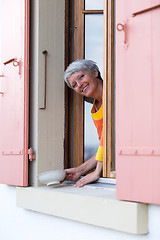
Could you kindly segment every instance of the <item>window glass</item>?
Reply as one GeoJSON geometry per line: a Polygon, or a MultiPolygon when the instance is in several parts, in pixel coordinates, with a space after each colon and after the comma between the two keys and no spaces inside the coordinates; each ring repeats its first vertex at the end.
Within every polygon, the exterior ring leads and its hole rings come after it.
{"type": "Polygon", "coordinates": [[[103,6],[104,0],[85,0],[85,10],[103,10],[103,6]]]}
{"type": "Polygon", "coordinates": [[[100,71],[103,75],[103,14],[86,14],[85,17],[85,58],[88,59],[94,60],[96,62],[100,69],[100,71]]]}
{"type": "MultiPolygon", "coordinates": [[[[90,59],[96,62],[100,69],[101,74],[103,79],[103,14],[86,14],[85,17],[85,57],[86,59],[90,59]]],[[[96,153],[99,145],[98,135],[91,116],[91,112],[92,104],[85,102],[84,107],[85,107],[84,120],[84,161],[88,159],[96,153]]],[[[94,1],[89,1],[92,2],[92,6],[94,1]]]]}

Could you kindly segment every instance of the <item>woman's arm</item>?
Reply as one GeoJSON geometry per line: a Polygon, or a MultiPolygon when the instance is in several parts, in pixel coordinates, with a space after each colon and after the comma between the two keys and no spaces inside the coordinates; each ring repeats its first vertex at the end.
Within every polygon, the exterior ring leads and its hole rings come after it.
{"type": "Polygon", "coordinates": [[[66,180],[68,180],[72,181],[76,180],[81,176],[85,174],[96,167],[97,163],[97,160],[95,160],[96,154],[94,155],[88,160],[79,166],[75,168],[65,169],[66,173],[66,180]]]}
{"type": "Polygon", "coordinates": [[[96,159],[94,158],[96,158],[96,154],[94,154],[90,159],[84,162],[84,163],[77,167],[78,171],[82,173],[80,174],[83,175],[85,174],[96,167],[97,163],[96,159]]]}

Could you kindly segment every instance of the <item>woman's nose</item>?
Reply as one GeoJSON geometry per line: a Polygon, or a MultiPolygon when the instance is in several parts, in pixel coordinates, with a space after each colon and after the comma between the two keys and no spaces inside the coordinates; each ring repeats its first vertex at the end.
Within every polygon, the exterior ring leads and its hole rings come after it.
{"type": "Polygon", "coordinates": [[[81,87],[81,82],[77,80],[77,83],[78,87],[81,87]]]}

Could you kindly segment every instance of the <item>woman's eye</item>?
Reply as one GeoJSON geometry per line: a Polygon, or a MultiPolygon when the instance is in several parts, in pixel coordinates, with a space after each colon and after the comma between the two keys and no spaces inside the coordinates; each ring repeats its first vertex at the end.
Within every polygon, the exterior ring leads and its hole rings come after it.
{"type": "Polygon", "coordinates": [[[75,88],[77,84],[78,83],[74,83],[72,87],[73,88],[75,88]]]}
{"type": "Polygon", "coordinates": [[[84,75],[83,73],[80,77],[81,80],[84,76],[84,75]]]}

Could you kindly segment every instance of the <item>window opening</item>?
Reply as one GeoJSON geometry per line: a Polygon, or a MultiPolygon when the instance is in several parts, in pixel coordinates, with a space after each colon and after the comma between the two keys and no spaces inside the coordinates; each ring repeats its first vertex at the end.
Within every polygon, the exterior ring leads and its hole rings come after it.
{"type": "MultiPolygon", "coordinates": [[[[98,65],[104,81],[103,101],[104,107],[104,144],[103,177],[114,177],[113,171],[115,170],[114,157],[114,102],[114,88],[113,84],[114,80],[114,23],[114,0],[71,0],[66,2],[66,4],[70,3],[71,4],[67,11],[70,11],[70,22],[68,28],[69,40],[66,45],[68,49],[67,61],[66,68],[70,62],[77,59],[81,59],[85,58],[94,60],[98,65]],[[100,40],[96,41],[97,34],[100,40]],[[94,36],[94,34],[96,27],[97,30],[94,36]]],[[[67,88],[67,92],[68,100],[65,101],[65,105],[67,110],[66,118],[68,122],[68,126],[67,130],[69,130],[68,139],[65,137],[66,147],[68,143],[68,154],[66,154],[67,151],[65,147],[65,167],[75,167],[81,164],[97,151],[99,142],[95,126],[91,127],[92,121],[90,114],[90,109],[93,105],[83,100],[83,97],[76,94],[67,88]],[[87,140],[87,134],[86,129],[95,131],[94,137],[91,138],[98,142],[93,144],[94,146],[91,153],[89,147],[88,142],[91,143],[91,140],[87,140]]]]}
{"type": "MultiPolygon", "coordinates": [[[[103,14],[92,14],[92,12],[90,13],[85,14],[85,59],[89,59],[95,61],[99,67],[103,79],[103,14]]],[[[91,116],[91,112],[92,104],[91,104],[86,101],[84,103],[84,161],[88,160],[91,157],[95,154],[98,148],[99,144],[99,142],[96,128],[95,127],[91,116]]],[[[103,1],[97,2],[99,1],[85,1],[85,10],[102,10],[103,8],[103,1]]]]}

